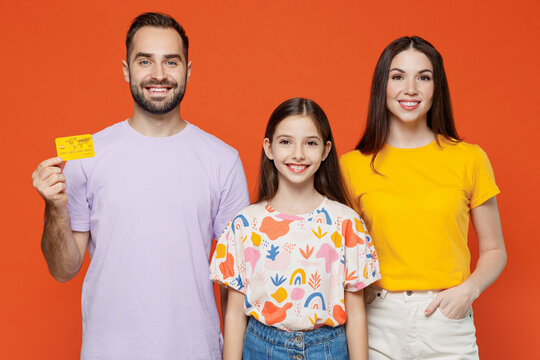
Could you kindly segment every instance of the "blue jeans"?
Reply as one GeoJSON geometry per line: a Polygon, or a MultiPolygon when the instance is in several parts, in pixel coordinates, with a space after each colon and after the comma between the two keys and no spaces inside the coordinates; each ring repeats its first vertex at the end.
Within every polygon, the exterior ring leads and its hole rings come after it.
{"type": "Polygon", "coordinates": [[[311,331],[293,331],[289,332],[265,325],[250,317],[246,330],[244,339],[243,360],[338,360],[349,360],[346,336],[344,326],[332,327],[325,326],[311,331]]]}

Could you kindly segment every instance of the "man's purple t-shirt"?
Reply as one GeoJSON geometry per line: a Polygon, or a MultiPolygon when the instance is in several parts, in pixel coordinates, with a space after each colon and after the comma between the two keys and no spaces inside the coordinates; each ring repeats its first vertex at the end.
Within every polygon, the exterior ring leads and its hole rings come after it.
{"type": "Polygon", "coordinates": [[[249,201],[245,177],[238,152],[215,137],[190,124],[177,134],[163,138],[147,137],[133,130],[126,120],[93,135],[95,157],[67,162],[64,171],[66,177],[69,213],[72,231],[91,231],[91,239],[88,245],[91,262],[84,281],[82,293],[83,336],[81,359],[144,359],[161,360],[184,359],[221,359],[221,340],[219,320],[209,275],[209,258],[212,238],[218,238],[234,214],[247,205],[249,201]]]}

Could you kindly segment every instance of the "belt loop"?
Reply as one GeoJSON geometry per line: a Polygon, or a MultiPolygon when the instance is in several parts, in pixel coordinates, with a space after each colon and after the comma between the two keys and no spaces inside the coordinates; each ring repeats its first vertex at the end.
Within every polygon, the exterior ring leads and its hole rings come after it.
{"type": "Polygon", "coordinates": [[[383,300],[384,300],[388,292],[387,290],[383,289],[381,289],[380,292],[380,299],[383,300]]]}

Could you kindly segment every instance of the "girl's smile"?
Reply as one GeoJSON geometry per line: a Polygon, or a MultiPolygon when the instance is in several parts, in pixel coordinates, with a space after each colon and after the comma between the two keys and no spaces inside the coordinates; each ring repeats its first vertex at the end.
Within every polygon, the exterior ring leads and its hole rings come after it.
{"type": "Polygon", "coordinates": [[[292,172],[297,173],[303,173],[309,166],[310,165],[300,164],[286,164],[287,166],[292,172]]]}

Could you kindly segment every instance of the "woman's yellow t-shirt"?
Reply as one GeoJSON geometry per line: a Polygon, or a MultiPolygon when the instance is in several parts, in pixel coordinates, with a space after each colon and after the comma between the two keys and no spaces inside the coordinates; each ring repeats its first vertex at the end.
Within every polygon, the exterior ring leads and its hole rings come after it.
{"type": "Polygon", "coordinates": [[[373,239],[379,259],[382,278],[376,285],[391,291],[441,289],[461,284],[470,274],[470,254],[467,244],[470,209],[478,206],[499,193],[488,157],[479,146],[463,142],[452,143],[439,136],[439,144],[435,141],[423,147],[410,149],[400,149],[385,145],[376,157],[375,168],[381,175],[374,173],[370,166],[372,156],[363,154],[356,150],[341,156],[341,163],[345,178],[360,207],[360,212],[373,239]]]}

